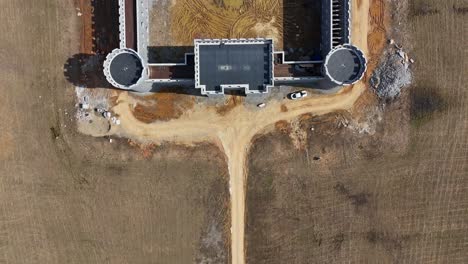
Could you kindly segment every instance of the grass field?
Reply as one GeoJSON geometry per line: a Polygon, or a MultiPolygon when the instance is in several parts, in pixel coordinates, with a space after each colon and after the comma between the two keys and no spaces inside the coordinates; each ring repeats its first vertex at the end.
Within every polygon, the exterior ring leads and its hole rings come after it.
{"type": "Polygon", "coordinates": [[[383,119],[373,136],[363,136],[339,125],[340,114],[303,121],[302,126],[308,133],[305,149],[294,148],[288,135],[278,131],[258,138],[250,152],[247,200],[247,263],[468,263],[468,101],[466,57],[462,52],[466,37],[463,26],[466,16],[467,1],[409,0],[409,20],[403,20],[407,37],[404,45],[415,59],[415,84],[396,101],[387,105],[383,119]]]}
{"type": "Polygon", "coordinates": [[[74,119],[75,89],[64,77],[63,66],[68,58],[80,51],[80,35],[83,31],[80,18],[75,5],[78,1],[21,0],[0,2],[0,85],[2,93],[0,101],[0,263],[77,263],[189,263],[207,261],[226,263],[230,257],[225,223],[229,221],[227,171],[223,154],[213,145],[203,144],[188,148],[166,145],[157,148],[153,154],[144,158],[139,149],[128,144],[126,140],[114,139],[113,144],[104,138],[94,138],[77,133],[74,119]]]}

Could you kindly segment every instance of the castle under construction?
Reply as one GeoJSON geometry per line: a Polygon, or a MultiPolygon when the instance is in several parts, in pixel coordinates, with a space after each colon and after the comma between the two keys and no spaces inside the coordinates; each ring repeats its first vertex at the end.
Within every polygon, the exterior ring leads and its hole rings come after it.
{"type": "Polygon", "coordinates": [[[194,39],[193,52],[185,54],[185,60],[180,63],[158,63],[150,62],[148,52],[150,0],[119,0],[119,29],[120,47],[108,54],[104,62],[104,73],[108,81],[116,88],[138,92],[151,92],[156,85],[188,85],[200,90],[201,95],[224,95],[226,90],[243,90],[246,95],[268,93],[270,88],[276,85],[292,85],[321,81],[325,81],[335,86],[341,86],[354,84],[362,78],[366,70],[366,60],[362,51],[351,44],[351,15],[350,10],[351,0],[321,0],[321,16],[320,55],[318,59],[291,61],[286,60],[285,51],[276,51],[272,39],[263,38],[247,39],[194,39]]]}

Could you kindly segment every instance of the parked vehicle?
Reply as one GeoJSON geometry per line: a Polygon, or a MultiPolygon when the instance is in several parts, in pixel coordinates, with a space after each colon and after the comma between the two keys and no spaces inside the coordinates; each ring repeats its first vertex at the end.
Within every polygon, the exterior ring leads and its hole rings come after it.
{"type": "Polygon", "coordinates": [[[295,92],[288,95],[288,98],[292,100],[296,100],[302,98],[307,97],[308,94],[307,91],[303,90],[301,91],[295,92]]]}

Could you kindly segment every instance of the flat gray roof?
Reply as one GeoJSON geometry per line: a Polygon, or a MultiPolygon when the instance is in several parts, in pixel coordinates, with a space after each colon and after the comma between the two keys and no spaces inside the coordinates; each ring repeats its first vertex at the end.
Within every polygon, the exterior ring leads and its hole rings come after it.
{"type": "Polygon", "coordinates": [[[247,44],[225,44],[199,45],[199,75],[200,85],[206,85],[206,91],[219,91],[221,85],[244,85],[248,84],[250,90],[265,90],[264,86],[272,83],[272,75],[270,69],[272,62],[270,47],[271,43],[247,44]]]}

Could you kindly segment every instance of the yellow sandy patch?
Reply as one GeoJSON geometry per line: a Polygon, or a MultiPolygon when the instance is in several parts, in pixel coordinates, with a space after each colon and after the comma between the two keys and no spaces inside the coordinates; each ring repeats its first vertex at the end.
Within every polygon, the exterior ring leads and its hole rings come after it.
{"type": "Polygon", "coordinates": [[[275,44],[279,43],[280,39],[280,32],[276,26],[276,18],[274,17],[273,16],[272,20],[267,23],[263,23],[259,22],[260,23],[255,24],[254,29],[257,35],[257,37],[268,38],[274,39],[273,40],[275,44]]]}

